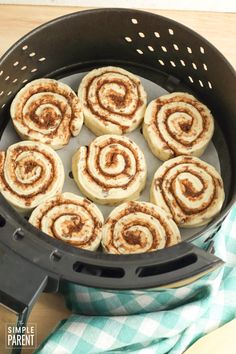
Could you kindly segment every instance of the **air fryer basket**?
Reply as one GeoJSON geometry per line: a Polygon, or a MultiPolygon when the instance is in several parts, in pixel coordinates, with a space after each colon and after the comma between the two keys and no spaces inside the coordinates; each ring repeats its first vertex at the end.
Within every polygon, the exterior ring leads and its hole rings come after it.
{"type": "MultiPolygon", "coordinates": [[[[2,136],[9,118],[9,106],[13,97],[26,82],[41,77],[59,78],[75,73],[87,71],[95,67],[107,65],[115,65],[123,67],[158,84],[169,92],[185,90],[192,92],[211,109],[216,119],[218,128],[213,139],[218,152],[226,193],[226,200],[222,211],[197,237],[212,238],[235,200],[236,190],[236,151],[235,147],[236,121],[235,117],[236,111],[236,82],[234,70],[222,55],[206,40],[194,32],[178,23],[163,17],[145,12],[123,9],[102,9],[75,13],[59,18],[41,26],[25,36],[9,49],[0,61],[0,132],[2,136]]],[[[204,274],[220,265],[222,261],[209,252],[204,251],[187,241],[170,248],[146,254],[123,256],[108,255],[76,249],[51,238],[34,228],[11,208],[0,195],[0,301],[17,312],[27,312],[41,291],[57,291],[60,280],[68,280],[82,285],[112,289],[144,289],[171,284],[204,274]]]]}

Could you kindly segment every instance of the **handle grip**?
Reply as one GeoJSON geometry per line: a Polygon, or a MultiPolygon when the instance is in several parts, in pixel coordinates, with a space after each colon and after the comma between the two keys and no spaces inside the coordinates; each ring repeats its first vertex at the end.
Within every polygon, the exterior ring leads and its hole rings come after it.
{"type": "Polygon", "coordinates": [[[47,283],[47,276],[41,269],[14,253],[8,249],[7,252],[3,249],[3,245],[1,245],[0,254],[1,252],[0,265],[0,302],[4,305],[12,310],[17,313],[21,313],[26,307],[31,308],[41,292],[43,291],[47,283]]]}
{"type": "MultiPolygon", "coordinates": [[[[19,330],[26,325],[29,314],[34,304],[38,297],[45,288],[48,280],[47,275],[40,269],[34,265],[23,259],[2,245],[1,244],[0,251],[0,303],[18,315],[16,326],[19,330]]],[[[12,353],[17,354],[21,352],[21,345],[14,345],[12,349],[12,353]]],[[[23,331],[19,332],[23,334],[23,331]]]]}

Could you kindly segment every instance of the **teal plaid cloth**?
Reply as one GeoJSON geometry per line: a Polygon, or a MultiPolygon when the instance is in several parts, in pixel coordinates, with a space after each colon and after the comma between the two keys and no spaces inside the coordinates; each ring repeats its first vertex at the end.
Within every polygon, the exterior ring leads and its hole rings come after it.
{"type": "Polygon", "coordinates": [[[68,284],[65,290],[65,296],[68,307],[79,314],[70,316],[68,320],[63,321],[41,346],[36,353],[45,354],[80,354],[111,353],[166,354],[181,354],[199,338],[229,321],[233,319],[236,315],[236,205],[228,216],[215,238],[215,254],[220,257],[226,262],[224,266],[190,285],[179,288],[160,291],[130,291],[114,292],[104,291],[68,284]]]}

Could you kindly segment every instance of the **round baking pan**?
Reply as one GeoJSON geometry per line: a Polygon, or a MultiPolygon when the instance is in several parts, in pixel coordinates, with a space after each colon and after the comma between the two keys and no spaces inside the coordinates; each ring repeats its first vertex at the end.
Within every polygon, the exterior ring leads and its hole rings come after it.
{"type": "Polygon", "coordinates": [[[206,227],[184,234],[183,242],[175,246],[147,254],[117,256],[77,249],[49,237],[29,224],[26,219],[16,213],[0,195],[0,252],[1,256],[0,277],[0,301],[18,312],[30,307],[40,291],[57,291],[61,279],[88,286],[110,289],[146,289],[163,286],[176,286],[192,280],[220,266],[223,262],[212,253],[197,247],[190,241],[201,237],[202,242],[213,238],[236,198],[236,153],[235,144],[236,122],[235,116],[236,108],[235,92],[236,86],[235,72],[219,51],[203,38],[191,30],[178,23],[163,17],[140,11],[123,9],[101,9],[75,13],[59,18],[43,25],[26,35],[10,48],[0,60],[0,123],[1,145],[12,140],[10,124],[9,106],[16,93],[28,82],[34,79],[44,77],[56,78],[69,83],[74,89],[82,76],[93,68],[108,65],[119,66],[129,70],[140,77],[150,87],[163,92],[186,91],[192,93],[210,108],[216,121],[216,127],[212,147],[224,182],[226,197],[221,213],[206,227]]]}

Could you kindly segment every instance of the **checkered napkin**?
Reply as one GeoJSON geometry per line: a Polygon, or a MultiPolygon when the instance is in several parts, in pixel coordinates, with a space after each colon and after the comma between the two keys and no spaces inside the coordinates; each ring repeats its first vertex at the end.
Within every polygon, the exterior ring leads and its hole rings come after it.
{"type": "Polygon", "coordinates": [[[108,353],[171,354],[181,354],[193,343],[199,338],[220,326],[233,319],[236,315],[236,205],[226,219],[215,238],[215,254],[223,259],[227,264],[190,285],[179,288],[159,291],[126,291],[114,292],[104,291],[68,284],[65,290],[65,296],[68,307],[78,314],[70,316],[68,320],[63,321],[41,346],[36,353],[45,354],[83,354],[108,353]]]}

